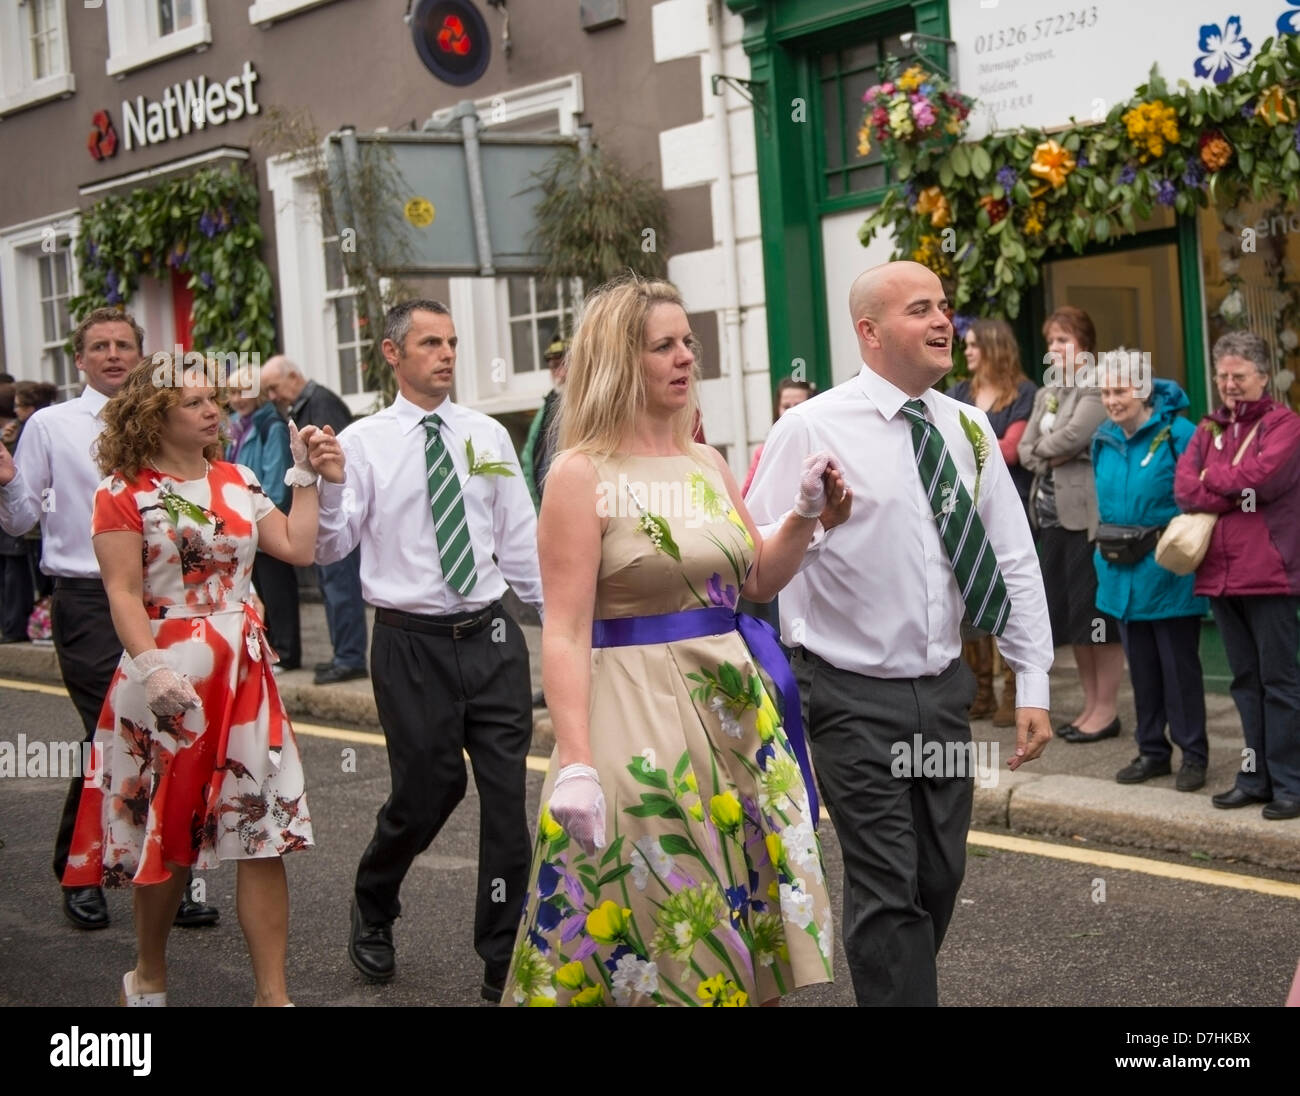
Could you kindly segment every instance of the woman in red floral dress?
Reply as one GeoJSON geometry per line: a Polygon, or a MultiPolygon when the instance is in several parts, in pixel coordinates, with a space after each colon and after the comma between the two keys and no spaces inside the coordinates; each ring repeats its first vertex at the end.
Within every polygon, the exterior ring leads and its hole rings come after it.
{"type": "Polygon", "coordinates": [[[101,712],[96,739],[96,770],[85,783],[64,883],[69,886],[134,884],[137,966],[122,979],[124,1004],[165,1005],[166,941],[188,868],[210,868],[229,858],[238,861],[237,911],[252,959],[258,1005],[286,1005],[288,894],[281,854],[313,844],[298,750],[270,669],[276,659],[249,599],[252,561],[258,548],[296,565],[311,563],[318,521],[316,476],[307,461],[305,439],[294,438],[295,468],[285,476],[295,487],[291,517],[276,509],[248,468],[221,461],[219,392],[199,368],[187,371],[163,353],[139,364],[105,410],[97,461],[108,476],[96,493],[93,516],[94,544],[117,632],[126,650],[101,712]]]}

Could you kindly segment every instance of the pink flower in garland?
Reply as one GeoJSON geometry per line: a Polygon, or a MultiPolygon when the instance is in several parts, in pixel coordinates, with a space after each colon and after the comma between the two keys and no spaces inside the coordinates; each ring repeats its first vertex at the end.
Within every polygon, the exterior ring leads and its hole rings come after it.
{"type": "Polygon", "coordinates": [[[912,102],[912,114],[919,128],[923,130],[928,129],[934,125],[937,119],[932,106],[927,100],[919,98],[912,102]]]}

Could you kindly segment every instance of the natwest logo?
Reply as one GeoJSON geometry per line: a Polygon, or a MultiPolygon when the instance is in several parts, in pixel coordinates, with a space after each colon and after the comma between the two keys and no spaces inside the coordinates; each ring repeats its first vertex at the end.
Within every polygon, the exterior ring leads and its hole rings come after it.
{"type": "Polygon", "coordinates": [[[90,154],[97,162],[113,157],[116,153],[118,146],[118,137],[110,116],[107,110],[100,110],[93,115],[92,122],[93,127],[87,139],[87,147],[90,154]]]}
{"type": "Polygon", "coordinates": [[[261,112],[252,87],[259,78],[250,61],[246,61],[241,72],[224,81],[210,81],[203,75],[165,88],[161,101],[154,101],[138,95],[133,103],[124,99],[122,106],[125,150],[161,143],[205,128],[235,121],[247,114],[252,115],[261,112]]]}

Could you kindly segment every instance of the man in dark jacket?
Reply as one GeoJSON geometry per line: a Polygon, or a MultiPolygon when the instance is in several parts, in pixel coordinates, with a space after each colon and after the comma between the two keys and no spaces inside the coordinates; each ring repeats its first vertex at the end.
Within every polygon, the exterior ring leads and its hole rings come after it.
{"type": "MultiPolygon", "coordinates": [[[[316,664],[314,683],[321,685],[367,677],[366,658],[367,629],[364,603],[361,590],[359,547],[342,560],[315,568],[326,613],[327,623],[334,654],[332,661],[316,664]]],[[[352,413],[338,395],[304,376],[295,364],[278,354],[266,362],[261,371],[261,386],[268,398],[301,429],[306,426],[331,427],[337,435],[352,421],[352,413]]]]}
{"type": "Polygon", "coordinates": [[[1273,356],[1263,338],[1241,330],[1220,337],[1213,349],[1214,377],[1224,406],[1204,418],[1177,464],[1175,498],[1182,511],[1217,513],[1208,549],[1196,573],[1195,594],[1209,598],[1233,676],[1231,691],[1241,717],[1246,750],[1233,787],[1211,798],[1216,808],[1231,809],[1262,803],[1265,820],[1300,818],[1300,628],[1296,619],[1300,606],[1300,417],[1268,395],[1273,356]]]}
{"type": "Polygon", "coordinates": [[[551,373],[553,387],[547,394],[530,427],[521,458],[525,481],[536,508],[540,508],[545,476],[555,452],[554,420],[558,411],[560,392],[567,375],[567,363],[568,343],[557,333],[548,346],[544,356],[551,373]]]}

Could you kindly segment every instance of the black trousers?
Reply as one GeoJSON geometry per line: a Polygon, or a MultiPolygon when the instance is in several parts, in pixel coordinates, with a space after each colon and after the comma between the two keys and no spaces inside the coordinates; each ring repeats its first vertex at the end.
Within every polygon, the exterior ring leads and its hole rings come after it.
{"type": "MultiPolygon", "coordinates": [[[[74,586],[59,584],[57,580],[51,608],[52,634],[64,684],[83,722],[86,743],[93,740],[98,719],[123,650],[114,628],[107,596],[102,586],[89,580],[72,580],[74,586]]],[[[70,848],[83,780],[78,776],[70,782],[57,834],[53,864],[56,876],[61,882],[70,848]]]]}
{"type": "Polygon", "coordinates": [[[895,775],[899,744],[912,756],[917,734],[922,746],[971,743],[968,710],[976,692],[974,675],[960,658],[937,676],[917,679],[877,679],[838,669],[801,648],[792,659],[802,698],[817,780],[841,845],[844,863],[843,940],[858,1006],[938,1005],[936,958],[955,906],[964,871],[973,797],[973,774],[924,776],[913,766],[910,776],[895,775]]]}
{"type": "Polygon", "coordinates": [[[0,555],[0,633],[5,639],[18,640],[26,639],[28,619],[34,604],[35,597],[29,559],[24,546],[22,554],[0,555]]]}
{"type": "Polygon", "coordinates": [[[1300,598],[1277,595],[1210,598],[1210,603],[1233,675],[1231,692],[1240,715],[1247,751],[1235,784],[1244,793],[1263,798],[1300,800],[1300,626],[1297,621],[1300,598]]]}
{"type": "Polygon", "coordinates": [[[411,863],[429,846],[468,789],[463,751],[468,751],[480,800],[479,864],[474,934],[475,948],[490,970],[503,975],[508,965],[525,898],[531,851],[525,804],[526,757],[532,738],[531,683],[527,646],[517,623],[495,602],[490,625],[459,640],[377,620],[373,630],[371,672],[379,716],[387,742],[392,792],[378,812],[376,829],[358,867],[354,892],[363,918],[370,923],[389,923],[400,914],[399,890],[411,863]]]}
{"type": "Polygon", "coordinates": [[[1160,761],[1170,761],[1173,749],[1164,732],[1167,723],[1173,743],[1181,749],[1184,761],[1204,767],[1208,765],[1208,747],[1203,677],[1199,654],[1201,620],[1197,615],[1148,621],[1120,621],[1120,634],[1128,661],[1137,717],[1136,740],[1140,755],[1160,761]]]}
{"type": "Polygon", "coordinates": [[[265,606],[267,637],[270,644],[289,669],[301,664],[301,647],[298,582],[295,570],[292,565],[259,550],[254,559],[253,578],[256,589],[265,606]]]}

